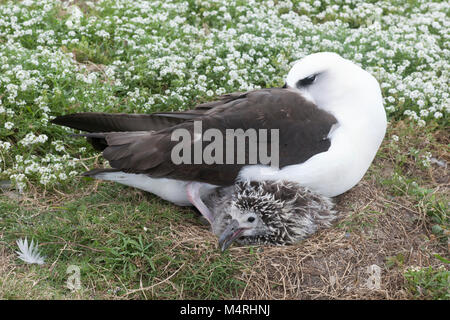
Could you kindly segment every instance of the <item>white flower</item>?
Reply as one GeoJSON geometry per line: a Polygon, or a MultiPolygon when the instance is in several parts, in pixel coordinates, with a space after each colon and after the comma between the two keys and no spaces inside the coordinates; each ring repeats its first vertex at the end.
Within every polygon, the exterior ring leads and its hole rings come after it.
{"type": "Polygon", "coordinates": [[[423,117],[427,117],[429,113],[429,111],[424,109],[425,110],[421,110],[420,112],[420,116],[423,117]]]}
{"type": "Polygon", "coordinates": [[[389,107],[388,105],[385,109],[387,110],[385,111],[391,112],[395,111],[395,107],[391,105],[389,107]]]}
{"type": "Polygon", "coordinates": [[[8,142],[1,142],[0,140],[0,148],[1,148],[5,150],[9,150],[11,146],[12,145],[8,142]]]}
{"type": "Polygon", "coordinates": [[[37,142],[42,143],[46,142],[48,139],[48,137],[44,134],[42,134],[38,136],[36,140],[37,142]]]}
{"type": "Polygon", "coordinates": [[[15,251],[18,255],[19,259],[27,263],[34,264],[44,264],[44,257],[42,257],[38,250],[38,244],[34,245],[34,241],[32,240],[30,244],[30,246],[28,246],[28,242],[26,237],[25,240],[21,239],[17,240],[16,242],[18,246],[20,251],[15,251]]]}
{"type": "Polygon", "coordinates": [[[399,139],[400,138],[396,135],[392,135],[391,137],[393,141],[397,142],[399,139]]]}
{"type": "Polygon", "coordinates": [[[388,96],[390,97],[387,97],[388,102],[393,103],[395,102],[395,98],[392,96],[388,96]]]}
{"type": "Polygon", "coordinates": [[[72,177],[76,176],[78,173],[77,171],[71,171],[70,173],[69,171],[69,176],[72,177]]]}
{"type": "Polygon", "coordinates": [[[107,31],[103,30],[100,30],[95,33],[95,34],[100,37],[105,38],[109,38],[110,36],[110,35],[107,31]]]}
{"type": "Polygon", "coordinates": [[[14,123],[8,121],[8,122],[5,123],[4,126],[7,130],[10,130],[14,127],[14,123]]]}
{"type": "Polygon", "coordinates": [[[21,140],[18,142],[24,146],[26,146],[38,143],[43,143],[47,141],[48,139],[48,137],[44,134],[38,135],[40,136],[35,136],[34,134],[30,132],[21,140]]]}
{"type": "Polygon", "coordinates": [[[438,119],[442,117],[444,115],[440,112],[438,111],[434,113],[434,118],[438,119]]]}

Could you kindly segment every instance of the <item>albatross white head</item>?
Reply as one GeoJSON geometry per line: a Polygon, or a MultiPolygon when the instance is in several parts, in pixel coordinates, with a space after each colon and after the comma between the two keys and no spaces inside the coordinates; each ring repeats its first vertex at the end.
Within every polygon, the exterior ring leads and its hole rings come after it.
{"type": "Polygon", "coordinates": [[[376,79],[369,73],[350,61],[343,58],[336,53],[326,52],[322,52],[309,55],[298,61],[293,65],[286,79],[286,83],[287,87],[296,89],[306,98],[315,103],[318,107],[331,113],[337,118],[341,125],[354,119],[360,120],[369,119],[371,124],[375,121],[382,140],[386,124],[386,117],[382,102],[382,98],[380,88],[376,79]]]}

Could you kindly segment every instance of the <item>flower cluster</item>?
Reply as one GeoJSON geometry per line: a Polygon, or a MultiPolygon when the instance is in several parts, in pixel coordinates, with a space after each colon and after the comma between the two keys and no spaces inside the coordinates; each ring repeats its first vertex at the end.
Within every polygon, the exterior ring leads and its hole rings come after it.
{"type": "Polygon", "coordinates": [[[420,127],[432,121],[443,126],[448,125],[449,98],[448,85],[450,52],[448,48],[449,35],[448,2],[387,0],[367,3],[360,0],[287,0],[283,1],[177,0],[111,0],[89,1],[27,0],[3,2],[0,6],[0,135],[0,175],[14,181],[21,188],[29,181],[47,185],[64,181],[83,169],[75,158],[88,156],[89,150],[80,151],[84,142],[76,142],[74,149],[65,145],[67,131],[49,124],[49,120],[55,115],[78,111],[143,112],[184,109],[228,92],[283,85],[286,72],[297,59],[318,51],[333,51],[355,62],[373,74],[380,82],[388,115],[394,119],[413,118],[420,127]]]}

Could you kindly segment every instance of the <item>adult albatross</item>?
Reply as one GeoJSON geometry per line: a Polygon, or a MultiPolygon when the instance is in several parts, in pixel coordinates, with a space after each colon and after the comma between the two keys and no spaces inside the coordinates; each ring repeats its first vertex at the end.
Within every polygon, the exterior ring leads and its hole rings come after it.
{"type": "Polygon", "coordinates": [[[383,139],[386,128],[386,118],[379,84],[375,78],[355,64],[334,53],[323,52],[309,55],[295,63],[288,74],[284,88],[261,89],[242,93],[233,93],[222,96],[215,101],[198,105],[194,110],[148,114],[124,114],[82,113],[65,115],[53,119],[53,123],[89,132],[85,135],[97,150],[103,150],[103,155],[110,163],[112,169],[95,169],[84,174],[95,178],[114,181],[150,192],[178,205],[195,205],[212,225],[215,218],[203,200],[218,186],[224,187],[232,185],[238,181],[262,182],[267,181],[286,181],[294,183],[323,197],[334,197],[348,190],[360,181],[370,165],[383,139]],[[214,129],[224,132],[228,129],[279,129],[279,168],[258,164],[204,164],[175,164],[171,158],[171,151],[178,142],[172,140],[172,133],[177,129],[184,129],[191,133],[194,141],[199,138],[195,136],[195,121],[201,121],[203,130],[214,129]]]}

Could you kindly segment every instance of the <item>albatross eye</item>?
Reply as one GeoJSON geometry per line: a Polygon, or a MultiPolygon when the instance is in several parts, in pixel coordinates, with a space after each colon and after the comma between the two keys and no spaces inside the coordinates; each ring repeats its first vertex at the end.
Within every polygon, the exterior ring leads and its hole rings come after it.
{"type": "Polygon", "coordinates": [[[255,217],[251,217],[253,216],[250,217],[246,220],[251,223],[251,222],[255,221],[255,217]]]}
{"type": "Polygon", "coordinates": [[[297,88],[298,88],[310,85],[314,82],[316,78],[316,74],[309,76],[298,81],[297,84],[297,88]]]}

